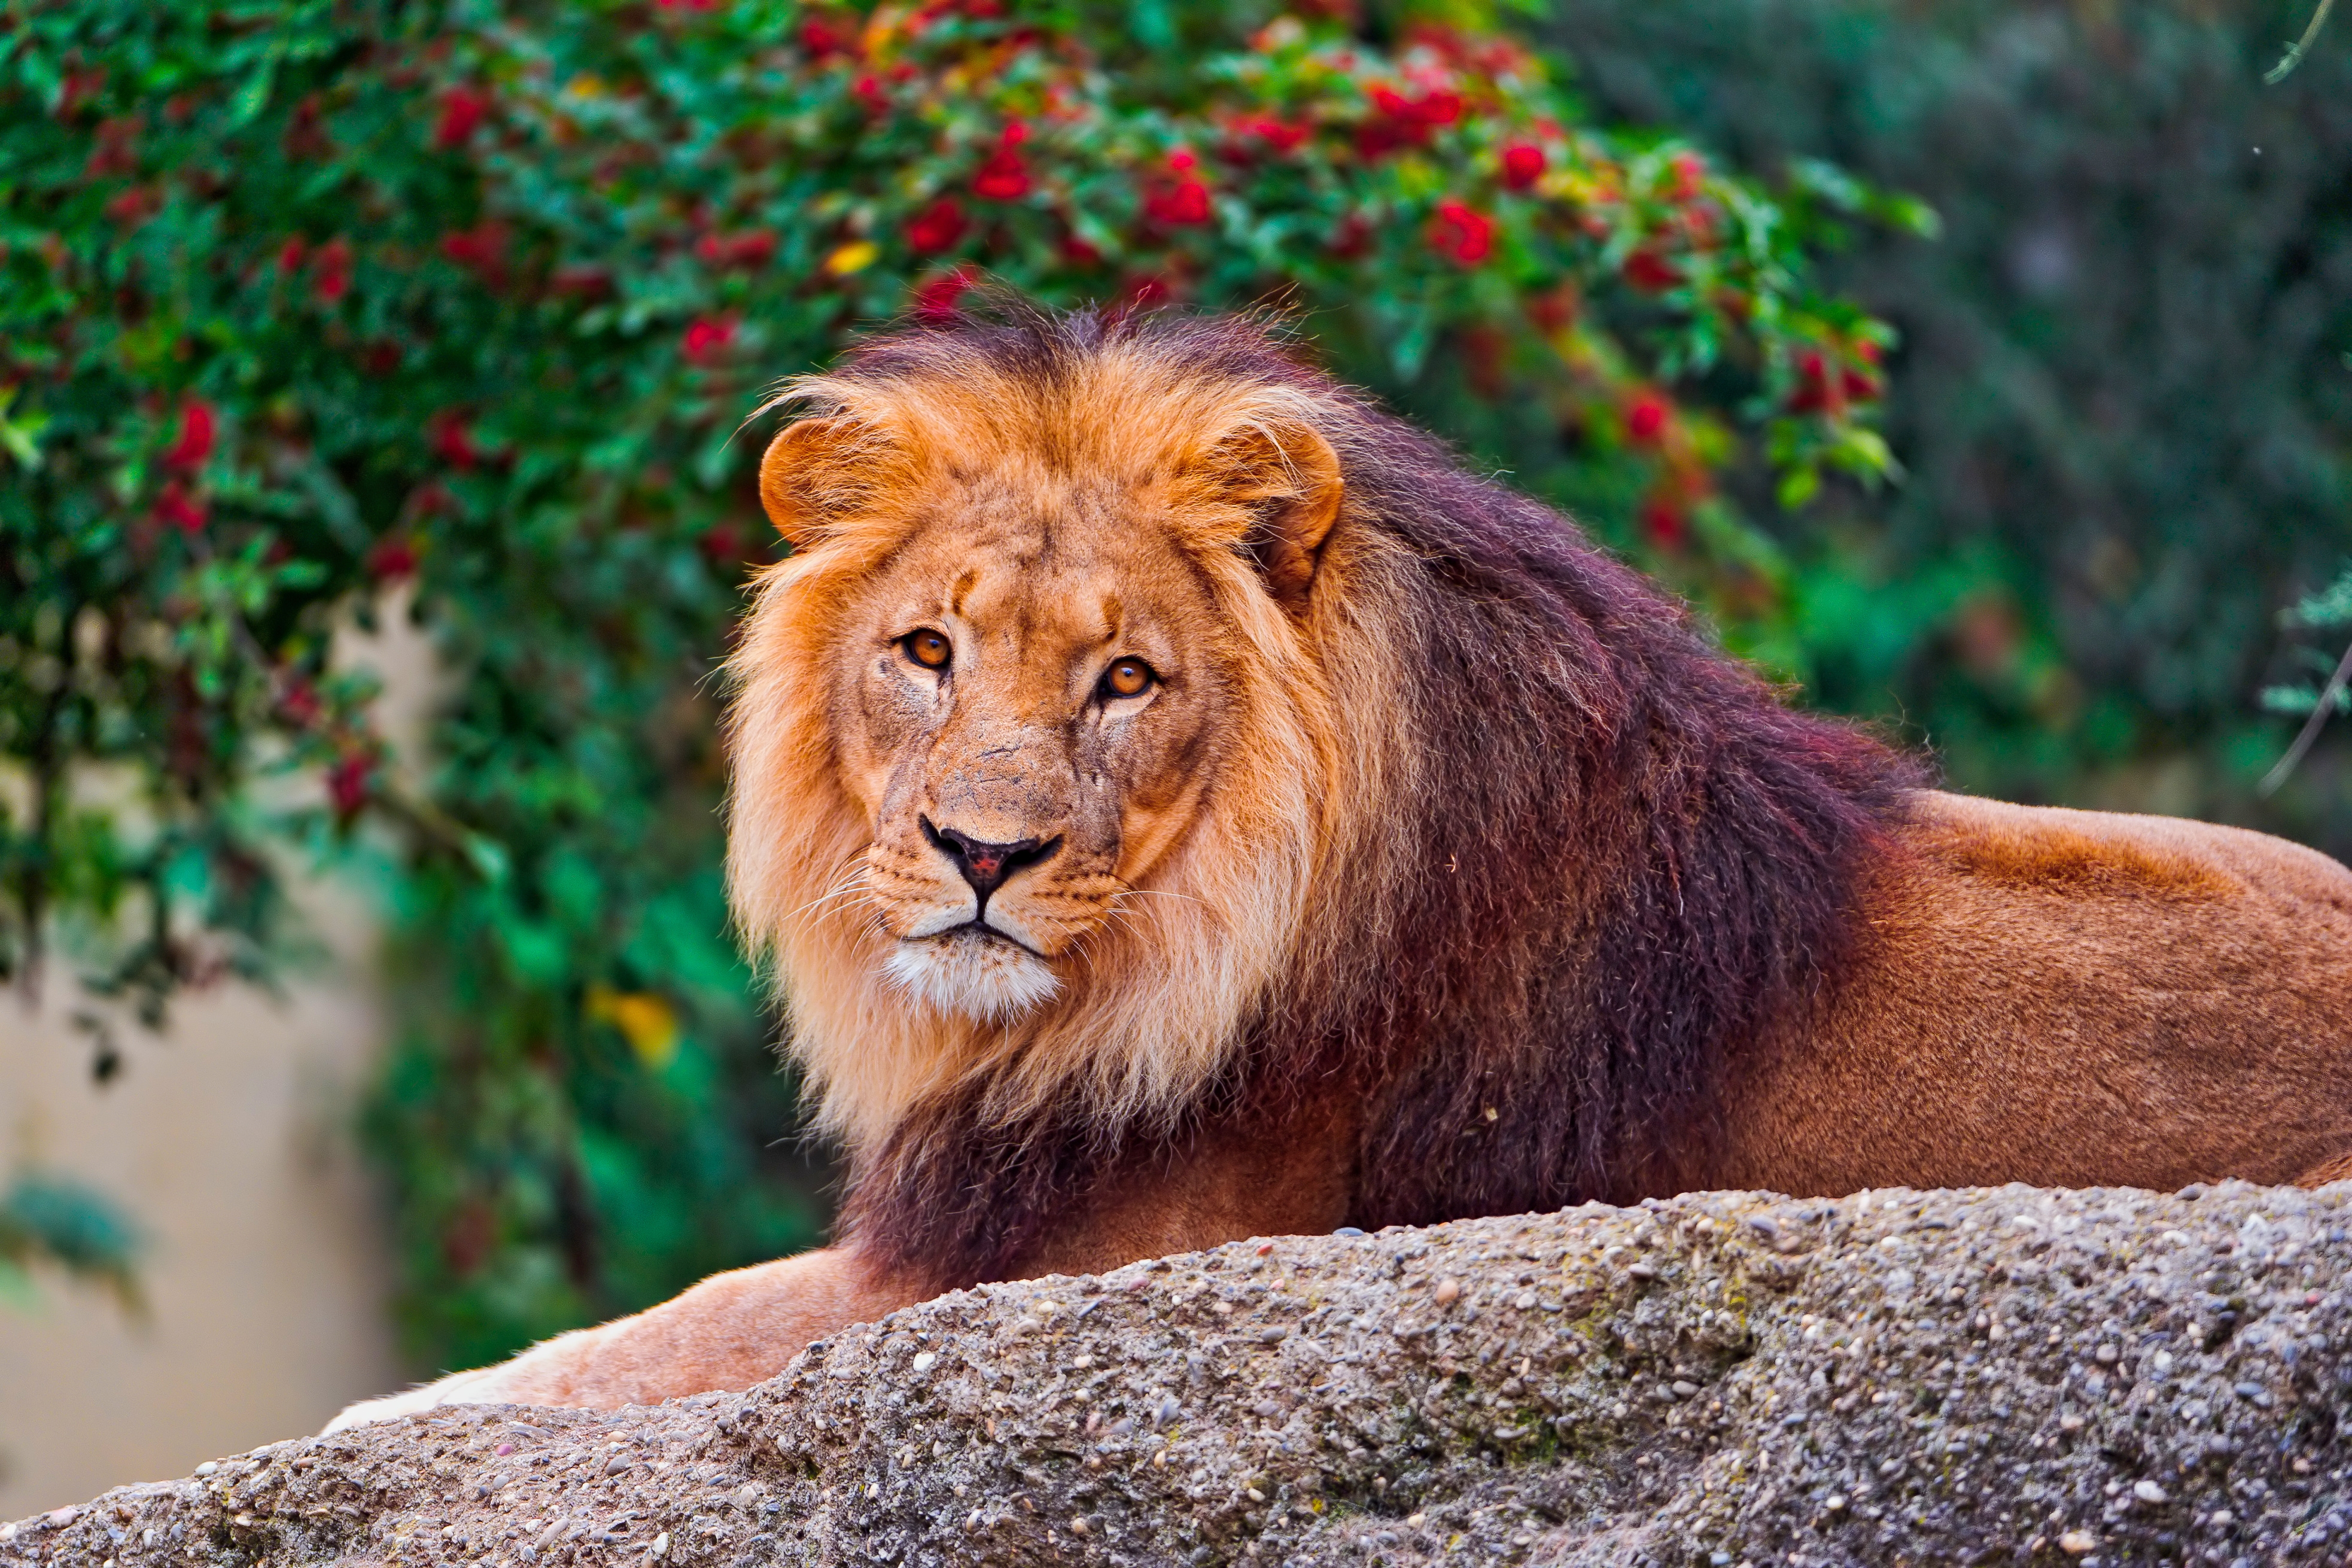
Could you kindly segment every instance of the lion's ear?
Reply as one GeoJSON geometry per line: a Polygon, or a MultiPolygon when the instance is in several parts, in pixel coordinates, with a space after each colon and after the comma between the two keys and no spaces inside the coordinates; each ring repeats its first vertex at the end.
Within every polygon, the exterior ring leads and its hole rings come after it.
{"type": "Polygon", "coordinates": [[[1303,605],[1317,566],[1320,548],[1338,519],[1345,489],[1339,456],[1328,439],[1309,425],[1295,419],[1255,420],[1228,434],[1213,447],[1208,466],[1212,481],[1226,500],[1240,503],[1254,515],[1243,546],[1258,565],[1275,598],[1294,608],[1303,605]]]}
{"type": "Polygon", "coordinates": [[[815,542],[872,497],[884,481],[877,470],[887,464],[891,444],[869,423],[846,416],[803,419],[786,426],[771,441],[760,465],[760,492],[763,507],[787,543],[796,549],[815,542]]]}

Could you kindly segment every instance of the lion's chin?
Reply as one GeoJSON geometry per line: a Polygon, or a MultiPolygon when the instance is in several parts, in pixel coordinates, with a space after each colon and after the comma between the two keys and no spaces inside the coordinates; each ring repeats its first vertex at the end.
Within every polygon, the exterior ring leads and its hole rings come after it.
{"type": "Polygon", "coordinates": [[[1012,1021],[1054,998],[1061,985],[1044,959],[1011,941],[967,928],[928,938],[899,942],[886,961],[886,971],[907,993],[941,1011],[965,1016],[981,1022],[1000,1024],[1012,1021]]]}

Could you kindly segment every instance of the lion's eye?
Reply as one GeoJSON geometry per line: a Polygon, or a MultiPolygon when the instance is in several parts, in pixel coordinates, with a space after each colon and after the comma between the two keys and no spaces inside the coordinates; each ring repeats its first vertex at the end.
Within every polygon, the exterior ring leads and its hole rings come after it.
{"type": "Polygon", "coordinates": [[[923,667],[935,670],[943,669],[950,663],[951,644],[944,634],[931,629],[921,629],[908,634],[900,641],[908,657],[923,667]]]}
{"type": "Polygon", "coordinates": [[[1151,666],[1140,659],[1124,658],[1114,661],[1106,670],[1100,681],[1100,690],[1107,697],[1133,697],[1145,692],[1158,678],[1151,666]]]}

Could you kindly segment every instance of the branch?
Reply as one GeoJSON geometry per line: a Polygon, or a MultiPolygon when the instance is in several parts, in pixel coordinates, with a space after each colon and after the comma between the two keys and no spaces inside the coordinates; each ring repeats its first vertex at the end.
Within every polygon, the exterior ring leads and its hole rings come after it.
{"type": "Polygon", "coordinates": [[[2258,793],[2265,798],[2274,793],[2310,749],[2352,675],[2352,645],[2348,645],[2287,753],[2276,763],[2257,786],[2258,793]]]}
{"type": "Polygon", "coordinates": [[[2300,65],[2324,26],[2335,4],[2335,0],[2322,0],[2314,17],[2298,41],[2292,46],[2279,63],[2264,75],[2265,85],[2278,85],[2300,65]]]}

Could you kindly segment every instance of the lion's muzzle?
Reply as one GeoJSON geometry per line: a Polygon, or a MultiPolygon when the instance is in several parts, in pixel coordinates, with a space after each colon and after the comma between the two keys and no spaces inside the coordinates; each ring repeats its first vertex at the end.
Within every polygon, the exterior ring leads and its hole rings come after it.
{"type": "Polygon", "coordinates": [[[898,941],[885,964],[901,988],[942,1010],[1001,1023],[1053,998],[1062,988],[1048,956],[1065,946],[1072,934],[1055,914],[1067,911],[1068,895],[1053,886],[1068,860],[1062,833],[1001,841],[938,822],[925,811],[915,816],[922,845],[905,844],[894,853],[879,844],[869,859],[869,876],[889,885],[898,896],[892,901],[915,918],[898,923],[898,941]]]}
{"type": "Polygon", "coordinates": [[[990,895],[1017,871],[1044,863],[1058,852],[1063,841],[1059,835],[1044,841],[1033,837],[1008,843],[989,842],[950,828],[940,828],[927,815],[919,820],[926,839],[945,856],[972,891],[976,899],[975,921],[985,922],[990,895]]]}

